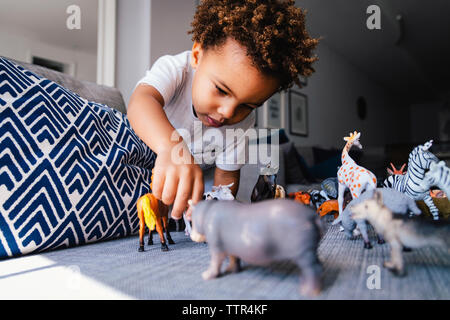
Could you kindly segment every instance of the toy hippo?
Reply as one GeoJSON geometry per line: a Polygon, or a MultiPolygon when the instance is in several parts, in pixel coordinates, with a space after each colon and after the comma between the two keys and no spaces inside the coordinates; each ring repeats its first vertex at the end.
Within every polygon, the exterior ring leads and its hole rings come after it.
{"type": "MultiPolygon", "coordinates": [[[[333,223],[334,225],[340,222],[348,238],[352,238],[352,231],[358,226],[364,241],[364,248],[368,249],[373,248],[368,238],[367,225],[366,220],[353,220],[351,216],[351,207],[368,199],[373,197],[373,190],[362,193],[358,198],[352,200],[346,207],[343,212],[333,223]]],[[[377,188],[376,190],[381,192],[385,206],[396,213],[402,214],[406,214],[411,212],[416,215],[420,215],[421,211],[417,206],[414,200],[403,193],[391,188],[377,188]]],[[[380,244],[384,242],[383,238],[378,234],[378,241],[380,244]]]]}
{"type": "Polygon", "coordinates": [[[240,269],[240,259],[250,264],[265,265],[282,260],[291,260],[301,268],[301,281],[300,292],[304,295],[311,296],[319,294],[321,287],[321,280],[322,268],[317,256],[317,249],[321,235],[321,224],[320,219],[312,209],[289,199],[273,199],[250,204],[236,201],[201,201],[192,207],[192,228],[191,239],[196,242],[207,241],[210,250],[211,258],[210,266],[202,275],[204,280],[216,278],[220,273],[222,264],[225,258],[229,257],[230,263],[226,271],[237,273],[240,269]]]}

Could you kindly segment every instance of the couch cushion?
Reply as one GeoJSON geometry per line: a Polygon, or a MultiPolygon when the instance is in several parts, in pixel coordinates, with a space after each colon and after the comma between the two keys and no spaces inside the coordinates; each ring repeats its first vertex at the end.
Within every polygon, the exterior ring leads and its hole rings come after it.
{"type": "Polygon", "coordinates": [[[0,258],[4,257],[81,244],[128,235],[136,232],[138,228],[136,202],[139,196],[148,191],[155,155],[137,136],[131,128],[125,115],[107,106],[86,100],[50,80],[41,77],[5,59],[0,58],[0,142],[1,146],[0,161],[0,258]]]}
{"type": "Polygon", "coordinates": [[[306,182],[306,179],[299,162],[298,154],[292,142],[289,142],[281,145],[281,150],[282,148],[284,154],[284,158],[285,180],[286,184],[300,184],[306,182]]]}
{"type": "Polygon", "coordinates": [[[41,66],[9,59],[11,61],[40,76],[48,79],[57,83],[63,87],[75,93],[89,101],[95,101],[98,103],[104,104],[121,112],[126,114],[126,107],[122,95],[118,89],[111,87],[96,84],[91,82],[78,80],[71,76],[66,74],[45,68],[41,66]]]}

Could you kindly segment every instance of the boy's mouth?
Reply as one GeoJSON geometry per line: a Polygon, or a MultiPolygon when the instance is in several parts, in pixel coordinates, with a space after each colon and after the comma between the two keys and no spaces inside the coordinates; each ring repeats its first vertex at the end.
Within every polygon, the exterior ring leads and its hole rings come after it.
{"type": "Polygon", "coordinates": [[[225,123],[221,122],[220,122],[208,116],[206,116],[207,121],[211,126],[216,127],[220,127],[225,123]]]}

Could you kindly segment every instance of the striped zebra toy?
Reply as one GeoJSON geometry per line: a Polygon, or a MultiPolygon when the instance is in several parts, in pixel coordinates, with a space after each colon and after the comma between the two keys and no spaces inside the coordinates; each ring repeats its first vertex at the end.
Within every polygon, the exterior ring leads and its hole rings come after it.
{"type": "Polygon", "coordinates": [[[448,199],[450,196],[450,168],[446,167],[444,161],[440,161],[439,163],[432,162],[430,166],[430,170],[426,173],[424,179],[421,184],[424,188],[429,188],[433,186],[438,186],[446,195],[448,199]]]}
{"type": "Polygon", "coordinates": [[[404,193],[415,200],[423,200],[430,210],[434,220],[439,220],[439,213],[437,208],[434,204],[429,192],[429,187],[422,185],[425,175],[425,171],[430,168],[431,164],[440,160],[428,150],[432,146],[433,140],[430,140],[423,145],[419,145],[413,149],[409,156],[407,172],[403,175],[393,175],[387,178],[383,183],[384,187],[392,188],[404,193]]]}

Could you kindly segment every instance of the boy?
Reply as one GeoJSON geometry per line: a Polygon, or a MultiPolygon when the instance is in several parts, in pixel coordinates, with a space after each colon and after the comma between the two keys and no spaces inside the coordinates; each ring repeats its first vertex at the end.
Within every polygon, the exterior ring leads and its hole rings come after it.
{"type": "MultiPolygon", "coordinates": [[[[192,138],[195,128],[216,128],[225,134],[225,129],[241,129],[245,131],[253,127],[255,115],[252,111],[261,105],[275,93],[291,87],[295,81],[300,87],[298,76],[309,76],[314,71],[311,65],[317,58],[311,55],[319,40],[310,38],[305,28],[304,12],[294,6],[295,1],[259,0],[204,0],[197,8],[190,33],[194,42],[192,50],[173,56],[164,56],[157,60],[145,77],[139,81],[130,99],[128,110],[128,119],[135,132],[157,155],[153,172],[153,194],[167,204],[173,204],[172,218],[180,219],[190,198],[196,204],[202,197],[204,187],[202,169],[198,164],[204,150],[195,150],[194,143],[186,143],[179,134],[181,129],[187,130],[192,138]]],[[[217,161],[214,176],[214,185],[234,183],[231,189],[235,197],[238,190],[241,164],[217,161]]],[[[230,144],[223,144],[223,150],[219,150],[219,154],[234,154],[235,150],[241,150],[234,141],[230,144]]]]}

